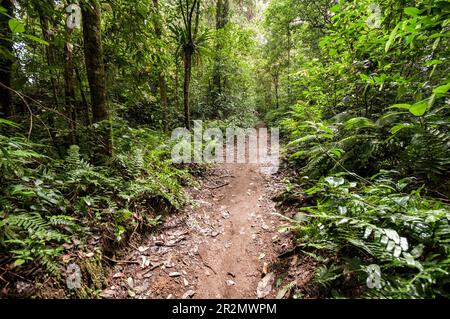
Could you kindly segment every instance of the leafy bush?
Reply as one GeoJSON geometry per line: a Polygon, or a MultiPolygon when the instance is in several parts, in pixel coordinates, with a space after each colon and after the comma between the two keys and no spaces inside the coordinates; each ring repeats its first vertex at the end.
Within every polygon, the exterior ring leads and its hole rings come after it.
{"type": "MultiPolygon", "coordinates": [[[[291,221],[297,233],[297,244],[305,253],[316,257],[319,265],[315,278],[324,296],[409,298],[436,297],[449,297],[449,210],[450,146],[449,141],[450,117],[448,65],[448,26],[450,7],[442,1],[415,1],[415,7],[394,1],[387,1],[378,7],[380,16],[376,26],[369,22],[374,7],[371,1],[328,3],[329,9],[319,30],[311,21],[318,22],[318,13],[302,3],[284,0],[285,11],[271,11],[270,19],[299,17],[299,24],[291,36],[302,40],[303,49],[296,48],[299,65],[294,75],[287,67],[285,77],[292,78],[296,101],[269,113],[267,118],[272,125],[280,125],[288,146],[288,161],[302,179],[291,179],[283,199],[304,206],[297,220],[291,221]],[[378,274],[378,268],[370,265],[381,267],[381,282],[377,289],[367,289],[366,280],[378,274]],[[291,12],[287,3],[306,9],[291,12]]],[[[276,36],[269,40],[276,43],[280,35],[275,23],[270,30],[276,36]]]]}
{"type": "Polygon", "coordinates": [[[117,140],[116,152],[108,165],[94,166],[81,154],[78,145],[71,146],[65,159],[56,160],[43,155],[46,149],[23,138],[0,135],[0,166],[2,170],[0,192],[0,244],[8,254],[12,255],[17,266],[36,261],[44,265],[49,272],[55,275],[59,274],[58,256],[64,252],[63,244],[77,239],[83,243],[94,234],[105,238],[104,243],[114,243],[107,238],[112,238],[119,242],[123,241],[126,233],[139,225],[153,227],[165,211],[169,212],[180,208],[185,203],[181,184],[189,180],[188,173],[174,167],[170,160],[168,149],[164,146],[163,137],[155,138],[159,134],[145,129],[133,129],[126,127],[117,140]]]}
{"type": "Polygon", "coordinates": [[[391,178],[392,173],[384,172],[368,180],[353,182],[354,177],[340,174],[323,178],[313,187],[306,190],[306,194],[315,198],[316,202],[314,206],[304,207],[301,214],[294,223],[294,227],[298,232],[298,246],[306,252],[319,254],[323,258],[315,257],[323,263],[316,273],[316,281],[326,286],[329,292],[332,287],[338,295],[350,296],[356,292],[369,297],[404,298],[433,298],[450,296],[450,248],[450,206],[426,197],[422,188],[407,192],[408,187],[414,178],[405,178],[397,181],[391,178]],[[380,286],[370,290],[366,285],[369,265],[378,265],[381,269],[380,286]]]}

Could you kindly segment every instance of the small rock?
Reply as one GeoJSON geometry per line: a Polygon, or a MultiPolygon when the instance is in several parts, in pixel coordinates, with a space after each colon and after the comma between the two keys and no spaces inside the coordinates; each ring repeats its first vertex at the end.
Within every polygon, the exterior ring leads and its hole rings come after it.
{"type": "Polygon", "coordinates": [[[134,281],[132,277],[128,277],[126,283],[127,281],[128,286],[131,288],[135,287],[134,286],[134,281]]]}
{"type": "Polygon", "coordinates": [[[230,280],[226,280],[226,284],[229,286],[231,286],[235,285],[235,282],[233,280],[229,279],[230,280]]]}
{"type": "Polygon", "coordinates": [[[171,272],[170,274],[169,272],[169,277],[177,277],[181,276],[181,273],[179,272],[171,272]]]}
{"type": "Polygon", "coordinates": [[[115,293],[115,291],[110,289],[107,289],[103,291],[99,294],[100,297],[105,298],[113,298],[115,293]]]}
{"type": "Polygon", "coordinates": [[[147,289],[148,291],[149,286],[149,282],[146,280],[145,280],[142,285],[139,286],[134,289],[136,293],[141,294],[145,292],[147,289]]]}
{"type": "Polygon", "coordinates": [[[267,275],[268,271],[268,266],[269,266],[267,262],[265,262],[263,263],[263,267],[262,271],[263,275],[267,275]]]}
{"type": "Polygon", "coordinates": [[[260,300],[261,299],[267,296],[271,293],[273,284],[274,284],[275,280],[275,274],[273,273],[269,273],[258,283],[257,290],[257,296],[260,300]]]}
{"type": "Polygon", "coordinates": [[[259,260],[263,259],[266,255],[267,254],[261,253],[259,256],[259,260]]]}
{"type": "Polygon", "coordinates": [[[167,299],[173,299],[174,295],[173,297],[173,294],[169,294],[166,298],[167,299]]]}
{"type": "Polygon", "coordinates": [[[139,246],[138,249],[139,252],[142,253],[148,250],[149,248],[150,247],[139,246]]]}
{"type": "Polygon", "coordinates": [[[191,298],[195,295],[195,291],[191,290],[188,290],[182,297],[182,299],[186,299],[191,298]]]}
{"type": "Polygon", "coordinates": [[[189,283],[187,279],[185,278],[183,278],[183,282],[185,287],[189,286],[189,283]]]}

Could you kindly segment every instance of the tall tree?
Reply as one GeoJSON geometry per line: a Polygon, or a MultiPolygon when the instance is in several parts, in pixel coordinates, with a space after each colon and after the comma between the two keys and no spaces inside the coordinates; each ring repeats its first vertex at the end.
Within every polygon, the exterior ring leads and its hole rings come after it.
{"type": "MultiPolygon", "coordinates": [[[[64,70],[65,106],[67,111],[70,115],[71,142],[72,144],[76,144],[77,140],[76,135],[77,112],[76,108],[75,87],[74,66],[73,57],[73,44],[67,41],[64,47],[64,59],[65,57],[64,70]]],[[[73,31],[69,28],[67,28],[67,36],[69,40],[73,31]]]]}
{"type": "Polygon", "coordinates": [[[224,29],[226,25],[229,21],[229,0],[217,0],[216,7],[216,29],[217,33],[216,40],[216,50],[214,59],[213,72],[212,79],[213,77],[212,97],[214,106],[216,106],[216,111],[220,111],[218,106],[217,103],[222,95],[223,87],[222,83],[224,79],[222,79],[223,59],[222,53],[223,45],[221,42],[219,31],[224,29]]]}
{"type": "MultiPolygon", "coordinates": [[[[57,65],[57,49],[54,44],[54,37],[51,28],[56,26],[53,18],[54,10],[54,1],[50,0],[44,1],[35,1],[34,5],[38,11],[40,24],[44,40],[49,43],[45,48],[45,53],[50,76],[49,78],[52,93],[53,105],[52,109],[59,109],[58,93],[57,86],[57,77],[54,70],[57,65]]],[[[56,132],[54,114],[55,113],[51,112],[48,115],[48,122],[51,138],[55,146],[57,145],[56,140],[56,132]]]]}
{"type": "MultiPolygon", "coordinates": [[[[158,79],[160,94],[161,105],[163,109],[163,121],[164,129],[167,130],[168,126],[168,115],[167,117],[168,108],[167,85],[166,80],[163,69],[160,62],[160,66],[158,68],[158,79]]],[[[158,41],[161,41],[162,35],[162,31],[160,18],[159,5],[159,0],[153,0],[154,11],[155,15],[155,34],[158,41]]],[[[162,54],[161,50],[158,50],[158,55],[161,56],[162,54]]]]}
{"type": "Polygon", "coordinates": [[[185,127],[190,130],[190,106],[189,101],[190,95],[189,95],[191,76],[193,55],[195,54],[201,41],[198,37],[198,33],[200,13],[200,0],[178,0],[179,8],[182,16],[183,26],[179,29],[177,31],[180,43],[183,58],[184,68],[184,105],[185,127]]]}
{"type": "Polygon", "coordinates": [[[0,5],[5,9],[5,13],[0,13],[0,85],[0,116],[8,117],[12,114],[11,89],[10,91],[11,83],[11,74],[14,57],[12,53],[12,33],[8,23],[13,14],[13,8],[14,8],[12,0],[0,0],[0,5]]]}
{"type": "MultiPolygon", "coordinates": [[[[93,122],[96,123],[108,119],[108,108],[106,86],[106,78],[103,57],[103,52],[101,32],[101,10],[99,0],[84,1],[82,7],[84,50],[86,68],[90,90],[93,115],[93,122]]],[[[110,132],[103,132],[102,141],[105,154],[111,154],[112,150],[111,139],[110,132]]]]}

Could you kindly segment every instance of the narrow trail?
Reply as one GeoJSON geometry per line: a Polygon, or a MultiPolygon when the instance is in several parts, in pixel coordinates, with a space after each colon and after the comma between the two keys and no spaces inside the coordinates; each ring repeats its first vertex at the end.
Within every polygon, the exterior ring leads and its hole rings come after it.
{"type": "MultiPolygon", "coordinates": [[[[255,164],[219,164],[200,180],[201,186],[187,190],[192,200],[183,212],[169,217],[158,233],[146,237],[111,270],[109,287],[100,294],[105,298],[227,298],[256,298],[258,284],[268,272],[270,277],[270,265],[277,260],[278,253],[290,245],[290,239],[276,230],[282,221],[275,215],[275,205],[270,199],[279,185],[278,177],[267,173],[267,169],[255,164]]],[[[274,278],[265,278],[270,280],[263,297],[270,298],[275,297],[274,278]]]]}

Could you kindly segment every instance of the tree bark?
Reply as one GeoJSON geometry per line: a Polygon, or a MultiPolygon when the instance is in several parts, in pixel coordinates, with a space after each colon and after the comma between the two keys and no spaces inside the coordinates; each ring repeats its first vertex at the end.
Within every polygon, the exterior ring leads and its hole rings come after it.
{"type": "Polygon", "coordinates": [[[186,49],[184,53],[184,106],[185,122],[185,126],[189,131],[191,127],[190,122],[190,105],[189,107],[190,100],[189,102],[190,97],[189,90],[190,88],[191,70],[192,55],[191,50],[187,49],[186,49]]]}
{"type": "Polygon", "coordinates": [[[78,105],[78,114],[83,114],[84,116],[84,122],[86,126],[92,124],[90,110],[86,95],[83,88],[83,81],[79,70],[76,66],[75,69],[76,78],[78,82],[79,91],[81,96],[81,101],[78,105]]]}
{"type": "MultiPolygon", "coordinates": [[[[75,96],[74,66],[73,63],[73,45],[67,41],[64,48],[65,60],[64,70],[65,88],[65,106],[67,111],[70,115],[70,126],[71,136],[70,136],[72,144],[77,144],[76,129],[77,118],[77,114],[75,104],[76,103],[75,96]]],[[[70,30],[68,33],[70,34],[70,30]]]]}
{"type": "MultiPolygon", "coordinates": [[[[0,46],[4,51],[5,54],[0,55],[0,83],[2,84],[0,87],[0,117],[8,117],[12,115],[12,107],[11,90],[7,89],[11,87],[11,77],[14,58],[12,51],[12,34],[8,24],[9,17],[4,14],[0,14],[0,46]]],[[[6,9],[5,13],[12,17],[13,14],[13,2],[10,0],[0,0],[2,7],[6,9]]]]}
{"type": "Polygon", "coordinates": [[[103,50],[101,36],[101,12],[99,2],[95,0],[88,3],[86,1],[82,6],[83,28],[85,62],[90,89],[93,117],[93,122],[96,123],[104,120],[108,118],[108,112],[106,88],[106,78],[103,57],[103,50]]]}
{"type": "MultiPolygon", "coordinates": [[[[93,118],[93,124],[109,119],[106,86],[106,78],[103,57],[103,51],[101,33],[101,8],[98,0],[83,2],[81,7],[82,11],[83,25],[84,53],[88,80],[90,89],[93,118]]],[[[111,128],[109,123],[106,130],[102,132],[99,137],[103,146],[103,153],[108,156],[112,154],[111,135],[111,128]]]]}
{"type": "Polygon", "coordinates": [[[273,77],[273,79],[275,91],[276,108],[279,108],[279,77],[278,72],[276,72],[273,77]]]}

